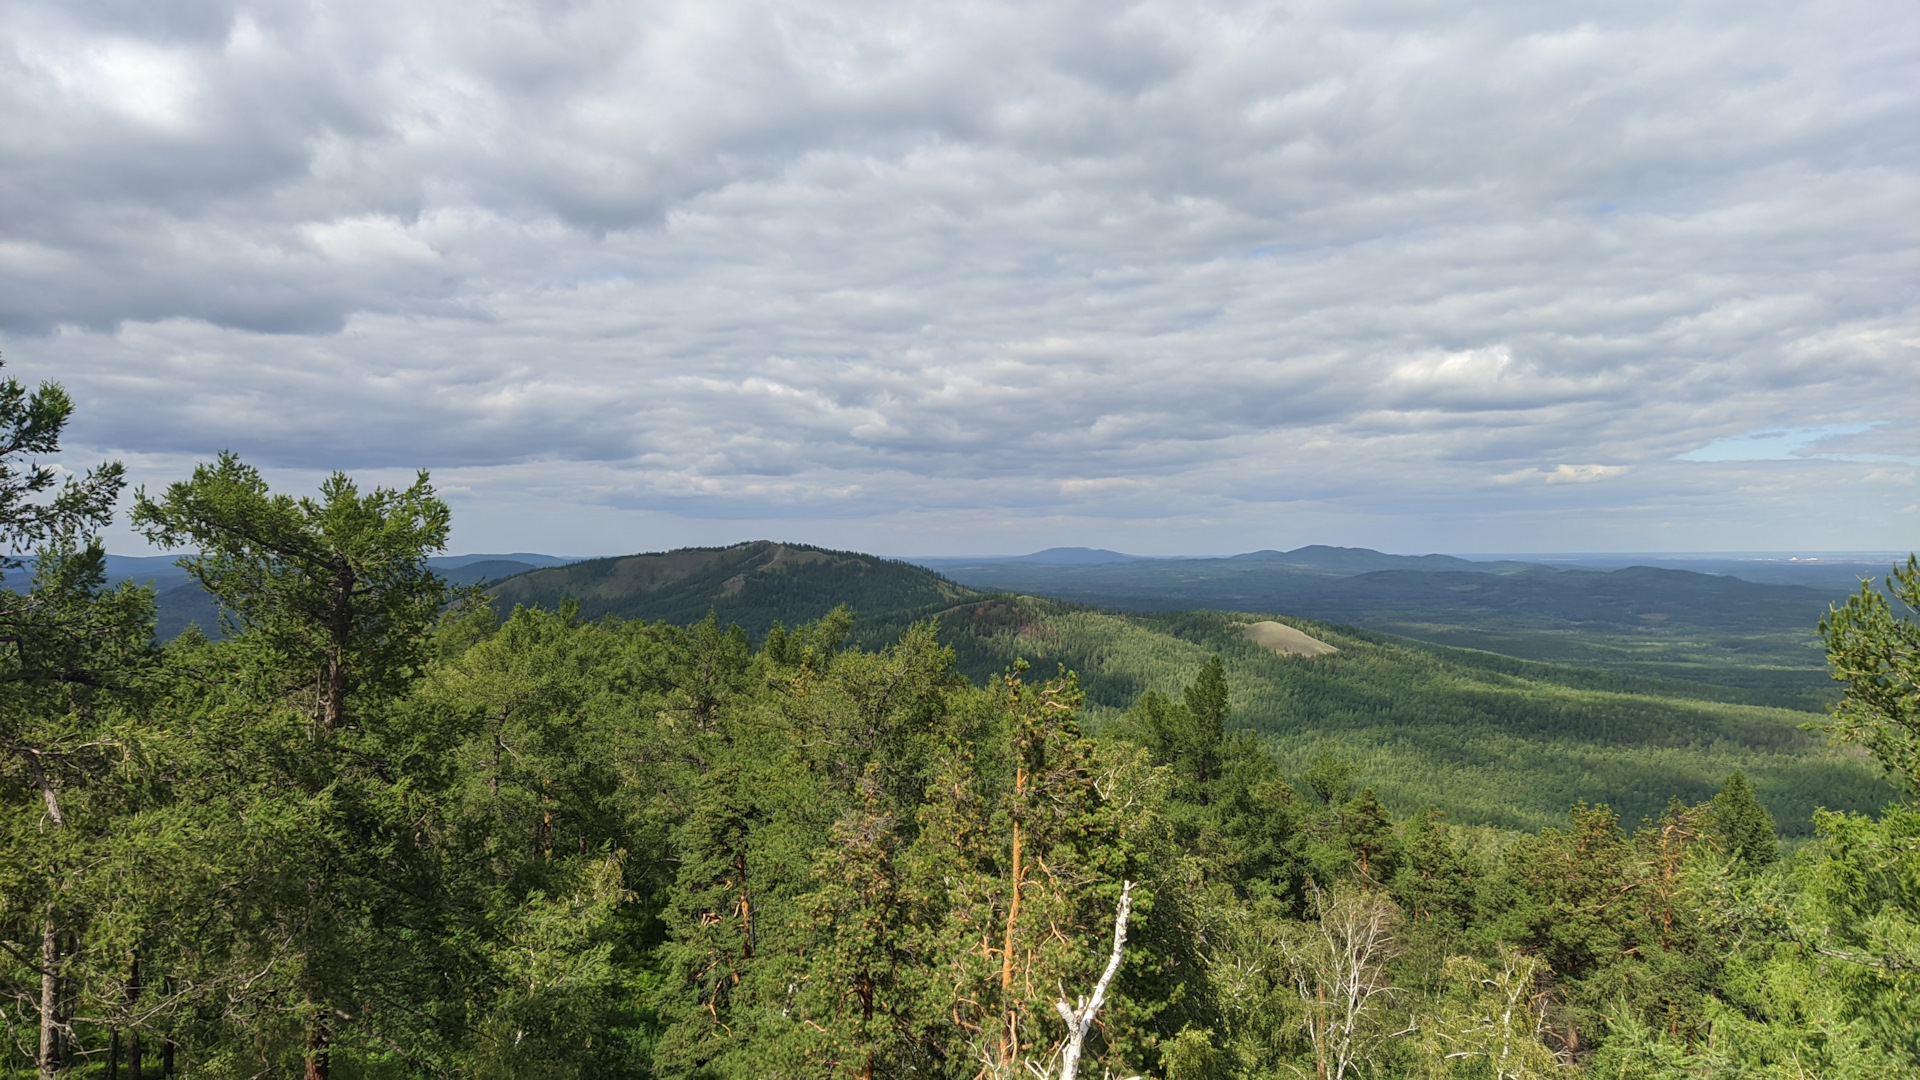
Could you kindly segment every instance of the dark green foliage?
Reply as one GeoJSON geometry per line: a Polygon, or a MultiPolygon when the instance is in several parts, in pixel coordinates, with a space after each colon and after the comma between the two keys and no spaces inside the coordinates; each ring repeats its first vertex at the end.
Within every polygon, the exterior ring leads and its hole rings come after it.
{"type": "Polygon", "coordinates": [[[1485,950],[1487,903],[1482,891],[1489,876],[1445,822],[1439,811],[1428,807],[1404,823],[1399,858],[1389,891],[1405,916],[1408,951],[1415,971],[1430,976],[1443,970],[1446,957],[1485,950]],[[1467,935],[1478,930],[1477,941],[1467,935]]]}
{"type": "Polygon", "coordinates": [[[158,501],[138,492],[132,518],[150,542],[166,548],[192,547],[199,551],[180,563],[219,605],[225,630],[250,635],[286,658],[296,678],[317,678],[320,721],[330,729],[344,723],[348,700],[361,693],[392,696],[419,670],[426,632],[447,598],[447,586],[427,568],[426,555],[445,546],[450,512],[434,495],[424,472],[405,492],[381,488],[364,496],[344,473],[327,478],[317,499],[271,494],[259,472],[227,452],[215,464],[198,466],[190,480],[171,485],[158,501]]]}
{"type": "Polygon", "coordinates": [[[1772,863],[1779,857],[1775,821],[1755,797],[1751,786],[1743,773],[1736,772],[1730,776],[1711,802],[1708,826],[1722,851],[1748,868],[1760,868],[1772,863]]]}
{"type": "Polygon", "coordinates": [[[928,571],[901,562],[801,545],[760,541],[723,548],[692,548],[663,553],[594,560],[522,574],[494,584],[489,591],[502,603],[555,607],[564,599],[576,599],[585,618],[608,616],[689,625],[714,612],[722,625],[739,625],[754,639],[765,635],[776,622],[790,626],[815,621],[842,604],[871,620],[890,619],[893,633],[866,643],[878,644],[904,630],[914,613],[933,605],[948,605],[972,593],[928,571]]]}
{"type": "Polygon", "coordinates": [[[121,1017],[138,1003],[139,976],[130,961],[143,943],[139,900],[130,898],[123,860],[130,846],[118,827],[146,796],[139,768],[127,768],[139,749],[133,721],[149,698],[153,595],[129,584],[107,590],[104,551],[94,533],[108,522],[123,479],[117,463],[55,485],[59,471],[36,456],[56,453],[72,406],[61,387],[46,383],[30,394],[11,378],[0,383],[0,571],[21,567],[20,553],[34,552],[34,570],[26,591],[0,591],[0,814],[0,941],[7,942],[0,970],[0,1016],[8,1017],[12,1045],[48,1076],[78,1057],[72,1018],[81,1010],[121,1017]],[[118,995],[97,992],[103,979],[117,983],[118,995]]]}
{"type": "MultiPolygon", "coordinates": [[[[935,598],[927,621],[763,595],[761,645],[713,602],[652,623],[593,613],[584,596],[500,613],[485,593],[447,591],[424,560],[445,533],[445,510],[426,485],[367,493],[337,476],[313,500],[286,499],[229,456],[138,510],[155,537],[198,546],[190,565],[228,613],[220,641],[190,632],[154,649],[151,593],[109,589],[83,514],[38,547],[32,586],[6,603],[0,691],[0,1074],[193,1076],[573,1078],[943,1078],[1057,1075],[1069,1011],[1105,971],[1123,889],[1133,904],[1110,995],[1087,1039],[1082,1075],[1261,1080],[1284,1076],[1900,1076],[1920,1068],[1920,816],[1907,806],[1813,814],[1806,843],[1782,857],[1769,808],[1872,790],[1855,760],[1805,740],[1796,714],[1610,675],[1606,679],[1303,624],[1337,653],[1276,656],[1219,613],[1130,618],[1019,598],[935,598]],[[1584,801],[1538,831],[1513,831],[1569,792],[1623,792],[1633,815],[1584,801]]],[[[1828,622],[1847,696],[1834,723],[1904,776],[1911,626],[1861,600],[1828,622]]],[[[874,570],[787,548],[726,597],[813,567],[850,575],[874,570]]]]}

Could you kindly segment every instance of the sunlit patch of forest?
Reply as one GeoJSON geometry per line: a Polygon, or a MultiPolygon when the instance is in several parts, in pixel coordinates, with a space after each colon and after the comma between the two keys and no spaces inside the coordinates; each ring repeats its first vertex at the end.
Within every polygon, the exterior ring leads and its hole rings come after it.
{"type": "MultiPolygon", "coordinates": [[[[116,464],[75,475],[46,466],[72,409],[62,391],[0,386],[0,534],[14,553],[0,615],[0,1075],[55,1077],[1053,1078],[1893,1077],[1920,1066],[1920,721],[1920,560],[1895,567],[1884,591],[1864,589],[1816,627],[1842,695],[1830,712],[1796,711],[1756,690],[1557,667],[1300,623],[1337,654],[1281,657],[1244,639],[1236,614],[1124,615],[887,577],[906,609],[859,617],[847,608],[763,627],[587,613],[579,597],[511,606],[431,572],[451,519],[424,473],[408,488],[367,488],[336,474],[308,497],[280,493],[231,453],[132,503],[131,521],[154,545],[175,550],[220,611],[220,631],[158,638],[152,590],[108,585],[100,540],[124,486],[116,464]]],[[[688,561],[726,596],[798,604],[795,569],[853,575],[847,560],[792,547],[688,561]]]]}
{"type": "Polygon", "coordinates": [[[1657,816],[1673,798],[1706,799],[1732,771],[1744,771],[1789,837],[1810,836],[1816,808],[1869,811],[1890,798],[1882,769],[1806,730],[1809,714],[1771,704],[1777,694],[1523,661],[1475,651],[1448,649],[1300,620],[1289,620],[1341,652],[1316,658],[1281,656],[1244,639],[1239,628],[1258,616],[1203,612],[1150,615],[1097,612],[1058,602],[1001,597],[941,613],[941,638],[955,647],[962,670],[979,680],[1023,657],[1044,670],[1064,664],[1088,689],[1087,721],[1094,730],[1149,690],[1173,694],[1209,656],[1221,656],[1235,691],[1235,724],[1252,730],[1293,776],[1322,755],[1353,761],[1387,804],[1403,815],[1425,806],[1440,806],[1452,820],[1535,830],[1560,820],[1575,799],[1608,803],[1630,823],[1657,816]]]}
{"type": "Polygon", "coordinates": [[[990,592],[1024,593],[1118,610],[1171,612],[1195,610],[1280,612],[1436,644],[1643,676],[1772,691],[1773,703],[1823,710],[1833,699],[1814,625],[1831,602],[1841,602],[1861,583],[1842,568],[1805,578],[1814,585],[1751,581],[1725,575],[1639,566],[1604,572],[1513,562],[1477,563],[1444,556],[1391,556],[1362,549],[1305,548],[1293,553],[1256,553],[1225,559],[1160,559],[1066,565],[1004,560],[970,565],[955,559],[941,562],[961,583],[990,592]]]}

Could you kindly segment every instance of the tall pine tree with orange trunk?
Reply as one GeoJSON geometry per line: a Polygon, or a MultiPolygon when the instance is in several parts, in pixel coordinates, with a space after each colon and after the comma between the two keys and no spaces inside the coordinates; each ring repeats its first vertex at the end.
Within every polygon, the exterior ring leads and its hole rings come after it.
{"type": "MultiPolygon", "coordinates": [[[[1113,914],[1123,881],[1142,876],[1154,886],[1135,892],[1136,913],[1147,946],[1129,957],[1107,1015],[1126,1015],[1151,1034],[1153,1004],[1128,1000],[1155,963],[1151,925],[1157,902],[1164,922],[1179,908],[1165,864],[1154,868],[1152,836],[1167,835],[1150,808],[1164,799],[1166,781],[1136,750],[1106,758],[1076,723],[1082,693],[1071,675],[1033,686],[1015,668],[984,696],[980,738],[972,745],[956,742],[937,771],[919,813],[920,834],[906,858],[911,890],[922,899],[927,1011],[940,1016],[951,1052],[966,1047],[965,1075],[1013,1076],[1051,1058],[1066,1034],[1056,1007],[1065,987],[1093,987],[1110,952],[1113,914]]],[[[1110,1038],[1104,1028],[1088,1044],[1087,1061],[1115,1067],[1144,1055],[1143,1046],[1110,1038]]]]}

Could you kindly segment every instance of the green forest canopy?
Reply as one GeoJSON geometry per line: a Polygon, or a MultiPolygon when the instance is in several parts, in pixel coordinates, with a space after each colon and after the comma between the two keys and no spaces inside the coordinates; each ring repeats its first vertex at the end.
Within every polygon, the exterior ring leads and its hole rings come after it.
{"type": "MultiPolygon", "coordinates": [[[[1077,1046],[1080,1076],[1909,1076],[1920,1063],[1920,813],[1894,796],[1874,813],[1816,811],[1813,840],[1787,855],[1744,773],[1637,826],[1607,807],[1574,803],[1552,828],[1459,828],[1436,810],[1394,811],[1337,734],[1365,731],[1363,700],[1331,735],[1240,729],[1242,701],[1291,689],[1242,683],[1247,661],[1204,621],[1166,628],[1189,644],[1126,705],[1089,706],[1076,677],[1010,663],[981,685],[929,622],[862,648],[848,612],[770,630],[756,648],[738,628],[580,617],[579,608],[498,610],[477,594],[450,595],[423,563],[445,538],[446,510],[427,483],[368,491],[337,475],[314,498],[285,497],[230,454],[135,506],[134,523],[158,543],[192,545],[188,566],[231,620],[227,636],[153,643],[151,594],[104,587],[96,534],[119,475],[106,469],[71,487],[64,512],[0,518],[13,543],[40,552],[30,589],[0,595],[4,642],[0,969],[8,1072],[40,1075],[758,1077],[1059,1075],[1077,1046]],[[1089,1003],[1111,960],[1114,978],[1096,1014],[1089,1003]]],[[[1831,726],[1909,788],[1918,783],[1920,636],[1882,593],[1865,590],[1821,626],[1845,695],[1831,726]]],[[[48,454],[67,415],[61,400],[0,392],[0,433],[40,426],[7,455],[48,454]]],[[[1920,606],[1920,565],[1910,560],[1889,582],[1900,601],[1920,606]]],[[[1600,688],[1564,706],[1572,721],[1634,692],[1600,688]]],[[[1704,700],[1701,715],[1735,739],[1750,719],[1704,700]]],[[[1434,680],[1464,679],[1443,654],[1423,653],[1434,680]]]]}
{"type": "Polygon", "coordinates": [[[607,614],[690,625],[711,612],[760,641],[773,624],[813,621],[848,599],[857,613],[848,640],[870,650],[885,646],[921,620],[934,619],[941,642],[955,649],[957,670],[983,685],[1022,657],[1045,671],[1062,664],[1078,674],[1088,697],[1082,723],[1094,731],[1151,689],[1174,694],[1209,655],[1222,655],[1236,690],[1235,725],[1255,731],[1293,776],[1324,753],[1360,762],[1383,802],[1401,816],[1435,805],[1457,822],[1535,829],[1557,822],[1576,799],[1608,803],[1630,824],[1660,815],[1670,799],[1705,800],[1733,771],[1743,771],[1790,838],[1811,836],[1814,808],[1872,810],[1889,795],[1874,766],[1802,730],[1810,710],[1824,712],[1830,694],[1643,676],[1611,669],[1537,663],[1289,619],[1340,648],[1319,660],[1280,656],[1245,639],[1244,626],[1262,616],[1228,612],[1122,613],[1027,597],[976,595],[924,569],[871,556],[762,542],[586,562],[519,575],[489,587],[501,611],[518,602],[553,609],[572,599],[585,619],[607,614]]]}

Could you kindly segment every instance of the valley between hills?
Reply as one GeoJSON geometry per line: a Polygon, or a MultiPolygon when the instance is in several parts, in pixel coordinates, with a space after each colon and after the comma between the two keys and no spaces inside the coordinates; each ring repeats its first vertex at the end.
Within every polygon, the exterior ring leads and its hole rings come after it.
{"type": "MultiPolygon", "coordinates": [[[[753,640],[818,619],[843,603],[854,611],[852,641],[874,648],[931,619],[966,677],[981,684],[1023,659],[1042,675],[1063,668],[1079,674],[1092,728],[1115,720],[1149,690],[1175,696],[1212,654],[1224,659],[1232,696],[1230,726],[1252,731],[1293,776],[1326,759],[1345,760],[1398,816],[1434,805],[1457,823],[1530,831],[1556,824],[1576,801],[1610,804],[1629,823],[1656,816],[1675,798],[1694,804],[1712,795],[1731,772],[1744,770],[1787,839],[1808,836],[1815,808],[1870,812],[1894,793],[1876,765],[1805,730],[1836,697],[1813,628],[1840,591],[1651,567],[1609,573],[1326,548],[1231,559],[1066,563],[1015,560],[933,563],[944,571],[878,556],[765,541],[577,562],[530,555],[436,559],[441,574],[486,588],[500,609],[577,605],[578,617],[737,625],[753,640]],[[1247,636],[1254,623],[1268,623],[1331,648],[1319,656],[1284,655],[1247,636]]],[[[173,590],[175,625],[194,586],[173,590]]]]}

